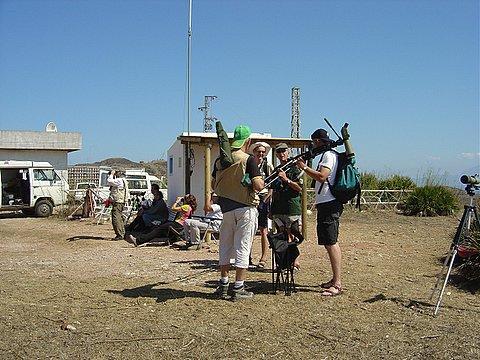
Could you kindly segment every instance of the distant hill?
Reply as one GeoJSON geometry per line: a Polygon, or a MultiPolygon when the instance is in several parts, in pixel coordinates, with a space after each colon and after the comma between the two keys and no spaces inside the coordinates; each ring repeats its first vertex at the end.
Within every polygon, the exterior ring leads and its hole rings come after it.
{"type": "Polygon", "coordinates": [[[106,166],[114,168],[127,169],[144,168],[149,174],[154,175],[160,178],[162,176],[166,176],[166,161],[161,159],[157,160],[153,160],[148,162],[143,161],[135,162],[125,158],[109,158],[97,162],[91,163],[87,163],[77,164],[77,166],[106,166]]]}

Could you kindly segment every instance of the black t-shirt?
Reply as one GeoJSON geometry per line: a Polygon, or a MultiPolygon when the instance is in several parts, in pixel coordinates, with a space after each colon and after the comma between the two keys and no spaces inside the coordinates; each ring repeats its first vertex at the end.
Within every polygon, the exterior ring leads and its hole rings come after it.
{"type": "MultiPolygon", "coordinates": [[[[240,208],[248,206],[248,205],[226,198],[219,196],[218,199],[218,203],[221,207],[222,213],[224,213],[240,208]]],[[[246,167],[246,172],[250,177],[252,179],[261,175],[260,171],[255,161],[254,156],[250,155],[247,160],[246,167]]],[[[216,160],[212,174],[212,178],[216,178],[217,166],[217,162],[216,160]]],[[[240,183],[238,186],[242,186],[240,183]]]]}

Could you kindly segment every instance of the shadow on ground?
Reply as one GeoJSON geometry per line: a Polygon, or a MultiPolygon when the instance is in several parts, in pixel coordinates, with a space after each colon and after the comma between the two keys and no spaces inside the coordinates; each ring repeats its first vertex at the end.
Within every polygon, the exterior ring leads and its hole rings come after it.
{"type": "MultiPolygon", "coordinates": [[[[184,290],[172,288],[163,288],[162,286],[168,285],[187,279],[186,278],[180,278],[168,283],[164,282],[158,282],[137,287],[120,290],[111,289],[106,291],[111,294],[120,295],[127,298],[139,298],[143,297],[156,299],[157,304],[168,300],[184,298],[198,298],[210,300],[217,300],[212,291],[217,287],[218,282],[214,280],[208,281],[204,283],[204,286],[209,289],[208,292],[195,291],[191,290],[184,290]]],[[[273,294],[273,287],[271,281],[258,280],[260,281],[248,281],[245,283],[248,290],[254,292],[254,294],[273,294]]],[[[318,292],[318,289],[308,286],[303,286],[298,284],[296,288],[296,292],[318,292]]],[[[277,290],[277,294],[281,295],[285,294],[281,285],[277,290]]]]}
{"type": "Polygon", "coordinates": [[[4,213],[0,213],[0,219],[20,218],[21,218],[34,217],[32,216],[28,216],[24,214],[21,212],[6,212],[4,213]]]}
{"type": "MultiPolygon", "coordinates": [[[[405,299],[398,297],[388,297],[382,293],[381,293],[363,301],[365,303],[374,303],[380,301],[391,301],[403,307],[423,312],[431,311],[433,317],[433,310],[436,306],[437,298],[434,298],[431,303],[419,300],[409,299],[405,299]]],[[[480,310],[475,309],[456,306],[450,306],[443,303],[440,308],[447,308],[451,309],[471,312],[480,313],[480,310]]]]}
{"type": "Polygon", "coordinates": [[[204,259],[194,259],[192,260],[173,261],[174,264],[191,264],[190,268],[193,269],[213,269],[217,270],[218,268],[218,260],[204,259]]]}
{"type": "Polygon", "coordinates": [[[107,237],[96,236],[88,235],[78,235],[65,239],[70,242],[72,241],[85,240],[104,240],[111,241],[111,238],[107,237]]]}
{"type": "Polygon", "coordinates": [[[184,298],[190,297],[193,298],[199,298],[211,300],[215,300],[214,294],[210,293],[188,290],[187,291],[178,289],[168,288],[155,288],[155,287],[164,285],[161,282],[159,283],[155,283],[133,288],[120,290],[105,290],[109,293],[123,296],[129,298],[138,298],[143,297],[156,299],[156,302],[159,303],[165,302],[168,300],[184,298]]]}

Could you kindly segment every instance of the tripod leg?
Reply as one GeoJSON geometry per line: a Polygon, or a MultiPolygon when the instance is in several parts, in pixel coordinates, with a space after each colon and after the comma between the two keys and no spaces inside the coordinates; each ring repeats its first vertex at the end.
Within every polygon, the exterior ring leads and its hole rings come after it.
{"type": "Polygon", "coordinates": [[[272,249],[272,255],[271,259],[272,269],[272,283],[273,289],[272,289],[274,294],[276,294],[276,288],[277,290],[275,279],[275,268],[276,270],[275,258],[273,248],[272,249]]]}
{"type": "Polygon", "coordinates": [[[456,249],[461,239],[467,224],[467,218],[469,218],[469,208],[465,207],[462,217],[456,231],[454,238],[450,247],[449,256],[448,254],[446,258],[442,268],[439,274],[438,273],[437,281],[429,299],[431,301],[437,290],[444,272],[445,268],[449,261],[452,254],[452,248],[456,249]]]}
{"type": "Polygon", "coordinates": [[[437,314],[439,310],[441,301],[449,278],[454,261],[458,250],[457,246],[455,246],[450,262],[443,286],[441,291],[435,308],[434,315],[438,315],[437,314]]]}
{"type": "Polygon", "coordinates": [[[444,273],[446,267],[452,255],[452,253],[450,250],[448,254],[446,257],[441,270],[437,276],[437,280],[435,285],[430,296],[429,300],[430,302],[433,298],[438,289],[438,287],[440,283],[444,273]]]}

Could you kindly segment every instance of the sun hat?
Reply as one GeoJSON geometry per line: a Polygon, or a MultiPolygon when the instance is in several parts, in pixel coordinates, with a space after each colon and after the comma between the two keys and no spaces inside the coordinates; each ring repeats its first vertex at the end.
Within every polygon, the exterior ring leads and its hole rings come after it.
{"type": "Polygon", "coordinates": [[[289,148],[287,144],[285,143],[280,143],[276,145],[275,150],[277,152],[282,152],[282,151],[287,149],[289,148]]]}
{"type": "Polygon", "coordinates": [[[231,145],[231,148],[238,149],[242,147],[251,134],[251,131],[249,127],[245,125],[239,125],[235,128],[234,133],[234,139],[231,145]]]}
{"type": "Polygon", "coordinates": [[[319,139],[328,142],[332,142],[335,140],[330,139],[329,136],[328,132],[324,129],[316,129],[311,135],[311,139],[319,139]]]}
{"type": "Polygon", "coordinates": [[[266,151],[265,152],[265,156],[266,154],[267,156],[271,149],[271,146],[265,142],[259,141],[251,145],[250,146],[248,150],[249,153],[252,154],[256,148],[260,146],[264,147],[266,151]]]}

